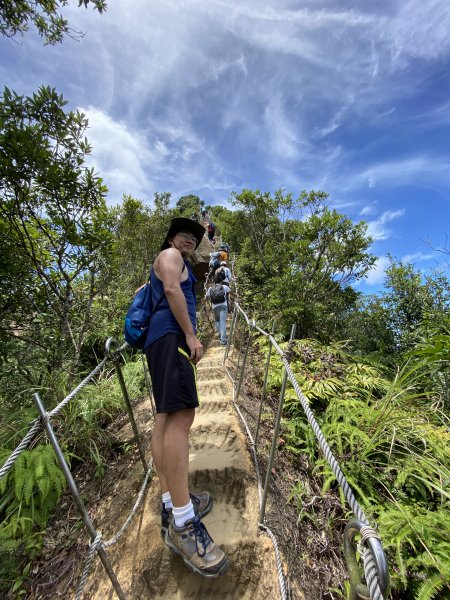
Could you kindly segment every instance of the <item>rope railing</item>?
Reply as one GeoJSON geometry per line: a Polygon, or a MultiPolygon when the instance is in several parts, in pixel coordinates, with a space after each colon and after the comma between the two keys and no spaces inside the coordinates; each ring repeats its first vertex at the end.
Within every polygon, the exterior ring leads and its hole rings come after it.
{"type": "MultiPolygon", "coordinates": [[[[313,430],[319,445],[334,474],[350,507],[359,521],[352,521],[344,535],[344,554],[349,573],[352,592],[352,598],[369,598],[373,600],[386,600],[389,590],[389,576],[386,558],[380,541],[374,529],[368,525],[366,517],[329,446],[315,418],[306,398],[300,388],[291,367],[288,356],[289,352],[284,352],[277,343],[272,333],[267,332],[250,319],[239,304],[235,303],[228,344],[224,357],[224,364],[228,374],[233,383],[234,402],[240,416],[245,425],[250,441],[257,474],[258,486],[261,486],[261,477],[256,449],[263,402],[266,394],[267,375],[269,367],[271,348],[275,350],[282,360],[284,373],[269,460],[264,488],[260,493],[260,527],[265,528],[265,506],[271,478],[272,465],[276,451],[286,386],[288,379],[296,393],[309,424],[313,430]],[[264,385],[254,440],[237,403],[243,381],[247,358],[252,339],[256,331],[267,338],[269,342],[269,352],[265,370],[264,385]],[[248,334],[247,343],[239,354],[234,376],[226,364],[231,339],[236,329],[239,315],[244,319],[248,334]],[[363,532],[358,548],[363,559],[366,586],[361,580],[353,544],[356,534],[363,532]],[[356,528],[353,523],[359,524],[356,528]],[[241,364],[241,353],[243,357],[241,364]]],[[[290,344],[292,344],[295,334],[294,325],[291,332],[290,344]]]]}
{"type": "MultiPolygon", "coordinates": [[[[117,542],[128,528],[134,516],[141,505],[153,471],[153,465],[148,466],[145,457],[120,364],[121,353],[128,347],[127,342],[120,346],[114,338],[109,338],[105,345],[106,354],[102,361],[53,409],[47,412],[38,393],[33,394],[33,399],[40,416],[33,420],[30,425],[30,429],[2,466],[0,470],[0,479],[7,475],[22,452],[24,452],[40,432],[45,430],[70,490],[74,498],[82,519],[90,535],[89,549],[76,594],[76,600],[80,599],[97,553],[118,597],[122,600],[127,600],[125,595],[107,556],[105,550],[117,542]],[[145,477],[137,498],[126,520],[117,532],[107,541],[102,541],[102,534],[95,527],[83,502],[82,497],[67,463],[52,425],[51,420],[60,413],[63,409],[101,370],[108,361],[112,361],[117,375],[134,436],[145,471],[145,477]],[[111,349],[114,345],[118,346],[115,350],[111,349]]],[[[144,371],[147,387],[149,384],[144,364],[144,371]]]]}
{"type": "MultiPolygon", "coordinates": [[[[40,418],[35,418],[30,424],[31,426],[27,433],[5,462],[0,469],[0,480],[10,471],[19,456],[31,443],[43,428],[40,418]]],[[[66,396],[53,410],[48,413],[49,418],[56,416],[101,370],[108,360],[113,359],[113,356],[107,355],[86,377],[83,381],[66,396]]],[[[129,345],[125,343],[115,352],[120,353],[129,345]]]]}

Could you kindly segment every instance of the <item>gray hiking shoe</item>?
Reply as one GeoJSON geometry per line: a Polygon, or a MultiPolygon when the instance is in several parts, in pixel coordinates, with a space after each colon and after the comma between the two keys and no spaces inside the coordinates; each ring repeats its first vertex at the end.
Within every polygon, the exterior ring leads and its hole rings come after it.
{"type": "Polygon", "coordinates": [[[169,547],[182,558],[188,568],[192,571],[206,578],[214,578],[220,576],[228,570],[229,566],[228,558],[220,547],[214,544],[213,540],[198,516],[185,522],[185,527],[177,528],[171,519],[165,538],[165,543],[169,547]]]}
{"type": "MultiPolygon", "coordinates": [[[[190,494],[190,498],[193,505],[195,514],[201,518],[210,512],[213,504],[213,496],[208,491],[198,492],[198,495],[190,494]]],[[[164,540],[167,529],[168,529],[170,520],[172,514],[172,509],[166,509],[162,503],[161,516],[161,534],[164,540]]]]}

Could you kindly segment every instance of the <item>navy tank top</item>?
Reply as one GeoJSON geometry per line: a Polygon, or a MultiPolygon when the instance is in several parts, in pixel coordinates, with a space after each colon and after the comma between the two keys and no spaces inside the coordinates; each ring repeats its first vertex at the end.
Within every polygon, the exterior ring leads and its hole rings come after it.
{"type": "MultiPolygon", "coordinates": [[[[163,283],[156,275],[152,266],[150,277],[153,307],[162,296],[163,298],[156,311],[152,315],[149,329],[145,343],[144,350],[153,342],[168,333],[176,333],[184,335],[182,330],[174,316],[171,310],[167,299],[164,295],[163,283]]],[[[190,264],[184,260],[188,274],[188,278],[179,284],[186,299],[189,316],[195,333],[196,333],[196,300],[195,285],[197,280],[192,271],[190,264]]]]}

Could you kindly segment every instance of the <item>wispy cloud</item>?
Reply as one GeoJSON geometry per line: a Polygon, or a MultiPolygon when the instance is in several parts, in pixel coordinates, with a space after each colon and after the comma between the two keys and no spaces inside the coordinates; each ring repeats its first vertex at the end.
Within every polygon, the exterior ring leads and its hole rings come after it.
{"type": "MultiPolygon", "coordinates": [[[[321,187],[339,197],[339,203],[349,203],[355,192],[411,184],[450,187],[449,155],[424,138],[427,127],[450,126],[448,99],[429,99],[426,107],[407,103],[428,86],[431,67],[444,69],[450,50],[450,13],[447,0],[392,0],[363,5],[346,0],[306,1],[296,10],[290,0],[269,0],[263,4],[255,0],[153,0],[115,0],[104,15],[69,4],[64,10],[74,28],[87,32],[80,44],[69,40],[57,48],[44,48],[35,35],[25,36],[22,48],[14,48],[14,62],[6,62],[1,75],[21,92],[21,85],[31,92],[39,83],[55,84],[76,105],[91,106],[91,134],[96,160],[115,196],[120,192],[142,193],[149,187],[182,190],[205,185],[209,194],[226,197],[231,189],[252,185],[269,188],[278,186],[321,187]],[[409,123],[401,147],[391,154],[385,151],[403,119],[409,123]],[[115,149],[99,134],[103,130],[111,140],[127,139],[123,149],[115,149]],[[421,147],[409,142],[421,131],[421,147]],[[383,137],[387,143],[380,149],[383,137]]],[[[0,40],[0,51],[12,42],[0,40]]]]}
{"type": "Polygon", "coordinates": [[[385,226],[392,221],[401,217],[406,213],[404,209],[393,211],[386,211],[377,219],[368,221],[368,233],[375,241],[384,240],[391,236],[392,231],[389,227],[385,226]]]}

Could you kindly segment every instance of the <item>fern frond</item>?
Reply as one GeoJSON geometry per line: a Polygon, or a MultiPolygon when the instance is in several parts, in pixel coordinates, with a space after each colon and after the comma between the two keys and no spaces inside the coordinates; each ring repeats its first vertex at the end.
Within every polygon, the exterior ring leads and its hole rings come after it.
{"type": "Polygon", "coordinates": [[[441,578],[440,574],[436,573],[423,582],[420,587],[417,595],[415,600],[433,600],[436,596],[436,594],[444,589],[446,586],[448,591],[450,594],[450,589],[448,586],[448,581],[447,583],[441,578]]]}

